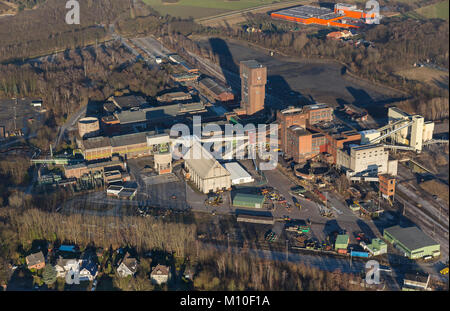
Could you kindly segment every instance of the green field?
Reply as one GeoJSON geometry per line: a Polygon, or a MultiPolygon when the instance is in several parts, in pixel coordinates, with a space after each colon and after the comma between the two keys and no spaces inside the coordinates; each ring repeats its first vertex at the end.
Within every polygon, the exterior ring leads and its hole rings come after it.
{"type": "Polygon", "coordinates": [[[411,18],[420,19],[440,18],[442,19],[449,20],[449,0],[444,0],[446,1],[438,2],[438,3],[423,7],[413,11],[407,13],[404,15],[411,18]]]}
{"type": "Polygon", "coordinates": [[[439,18],[448,20],[449,18],[449,0],[447,0],[432,5],[421,8],[415,11],[421,15],[427,18],[439,18]]]}
{"type": "Polygon", "coordinates": [[[266,5],[276,2],[284,2],[284,0],[210,0],[181,0],[174,4],[165,4],[160,0],[142,0],[163,15],[167,14],[179,17],[191,17],[198,18],[212,16],[228,12],[266,5]]]}

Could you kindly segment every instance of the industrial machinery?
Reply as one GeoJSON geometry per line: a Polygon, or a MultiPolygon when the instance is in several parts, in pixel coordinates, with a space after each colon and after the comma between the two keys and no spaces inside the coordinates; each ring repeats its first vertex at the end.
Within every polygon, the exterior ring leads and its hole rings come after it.
{"type": "Polygon", "coordinates": [[[221,193],[220,194],[219,192],[215,194],[210,196],[205,200],[205,204],[207,205],[214,206],[218,206],[223,203],[223,199],[221,193]]]}
{"type": "Polygon", "coordinates": [[[270,230],[267,234],[266,232],[265,240],[269,242],[273,242],[277,240],[278,237],[276,233],[270,230]]]}

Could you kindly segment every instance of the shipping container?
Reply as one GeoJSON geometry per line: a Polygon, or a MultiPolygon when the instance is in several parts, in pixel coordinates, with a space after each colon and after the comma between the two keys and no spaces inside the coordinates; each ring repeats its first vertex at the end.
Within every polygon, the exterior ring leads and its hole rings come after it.
{"type": "Polygon", "coordinates": [[[369,253],[368,252],[358,251],[352,251],[351,254],[351,256],[356,257],[362,257],[366,258],[369,257],[369,253]]]}
{"type": "Polygon", "coordinates": [[[338,249],[338,253],[341,254],[347,254],[347,249],[338,249]]]}

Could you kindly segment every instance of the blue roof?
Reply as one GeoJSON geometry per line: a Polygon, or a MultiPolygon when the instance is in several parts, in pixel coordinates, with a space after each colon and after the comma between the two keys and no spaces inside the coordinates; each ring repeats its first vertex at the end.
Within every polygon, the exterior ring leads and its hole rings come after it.
{"type": "Polygon", "coordinates": [[[73,252],[77,251],[75,250],[75,246],[69,245],[61,245],[59,248],[60,251],[73,252]]]}

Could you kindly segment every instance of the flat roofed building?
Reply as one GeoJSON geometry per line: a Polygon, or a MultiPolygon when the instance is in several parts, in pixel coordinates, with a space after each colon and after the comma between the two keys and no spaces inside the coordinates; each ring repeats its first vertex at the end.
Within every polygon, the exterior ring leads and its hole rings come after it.
{"type": "Polygon", "coordinates": [[[376,256],[387,253],[387,245],[382,239],[378,238],[374,238],[369,245],[366,246],[366,249],[374,256],[376,256]]]}
{"type": "Polygon", "coordinates": [[[252,215],[239,213],[237,216],[237,222],[257,223],[258,224],[266,224],[273,225],[275,222],[274,217],[271,215],[266,215],[268,216],[262,215],[252,215]]]}
{"type": "Polygon", "coordinates": [[[253,177],[238,163],[236,162],[231,162],[229,163],[225,163],[224,166],[226,170],[230,172],[232,185],[242,184],[246,183],[250,183],[254,181],[253,177]]]}
{"type": "Polygon", "coordinates": [[[157,101],[161,103],[168,103],[184,101],[188,101],[192,100],[192,96],[190,93],[178,91],[176,92],[171,92],[163,94],[157,97],[157,101]]]}
{"type": "Polygon", "coordinates": [[[349,236],[344,234],[345,235],[339,235],[336,237],[335,246],[335,250],[343,249],[347,249],[349,242],[349,236]]]}
{"type": "Polygon", "coordinates": [[[123,111],[115,114],[120,123],[122,129],[140,127],[147,128],[148,126],[158,124],[168,126],[178,121],[177,117],[206,111],[205,106],[202,102],[193,102],[191,103],[180,104],[182,103],[161,106],[146,108],[135,111],[123,111]]]}
{"type": "Polygon", "coordinates": [[[265,197],[261,195],[250,194],[240,193],[235,194],[235,195],[232,200],[232,204],[234,207],[251,208],[262,208],[264,204],[265,198],[265,197]]]}
{"type": "Polygon", "coordinates": [[[293,22],[304,24],[316,24],[329,26],[333,26],[345,28],[358,28],[357,26],[352,24],[341,21],[346,17],[346,15],[334,12],[334,11],[327,8],[305,5],[300,6],[292,7],[271,13],[271,17],[276,19],[280,19],[293,22]]]}
{"type": "Polygon", "coordinates": [[[302,107],[304,112],[308,114],[308,123],[312,125],[316,124],[320,122],[329,122],[333,120],[333,108],[330,107],[326,104],[322,103],[318,103],[318,104],[307,105],[302,107]]]}
{"type": "Polygon", "coordinates": [[[302,162],[311,157],[312,153],[312,133],[305,128],[297,125],[293,125],[287,129],[287,142],[285,148],[285,155],[293,157],[294,161],[298,163],[302,162]]]}
{"type": "Polygon", "coordinates": [[[118,194],[119,194],[122,189],[123,191],[123,186],[116,185],[112,185],[107,188],[107,195],[118,196],[118,194]]]}
{"type": "Polygon", "coordinates": [[[298,107],[289,107],[285,109],[277,112],[277,121],[280,128],[279,137],[281,145],[281,148],[286,154],[288,145],[287,140],[287,129],[293,125],[297,125],[301,127],[306,127],[308,115],[304,113],[302,108],[298,107]]]}
{"type": "Polygon", "coordinates": [[[130,110],[137,109],[149,103],[141,96],[130,95],[127,95],[123,96],[113,96],[108,100],[115,104],[118,109],[123,110],[130,110]]]}
{"type": "Polygon", "coordinates": [[[178,82],[182,82],[197,81],[200,76],[200,74],[198,73],[185,73],[181,74],[174,74],[171,76],[174,81],[178,82]]]}
{"type": "Polygon", "coordinates": [[[89,138],[79,142],[84,158],[88,161],[112,158],[113,155],[118,155],[131,158],[148,156],[161,149],[165,149],[169,148],[170,140],[169,135],[163,133],[159,134],[154,131],[143,132],[114,136],[112,137],[101,137],[89,138]]]}
{"type": "Polygon", "coordinates": [[[81,163],[73,165],[64,165],[64,175],[68,178],[79,178],[86,174],[93,174],[97,172],[104,173],[105,169],[112,168],[120,168],[122,171],[125,167],[124,162],[119,159],[114,159],[95,163],[86,164],[88,163],[81,163]]]}
{"type": "Polygon", "coordinates": [[[85,160],[89,161],[93,160],[110,158],[112,155],[112,149],[111,142],[109,137],[99,136],[100,137],[89,138],[83,141],[79,141],[79,145],[85,160]]]}
{"type": "Polygon", "coordinates": [[[121,199],[125,199],[132,200],[136,194],[137,193],[137,189],[129,188],[124,188],[116,195],[121,199]]]}
{"type": "Polygon", "coordinates": [[[136,133],[117,136],[111,137],[112,154],[117,154],[121,156],[125,156],[128,158],[135,158],[139,157],[148,156],[152,154],[151,148],[147,145],[147,137],[150,132],[143,132],[141,133],[136,133]]]}
{"type": "Polygon", "coordinates": [[[336,166],[346,171],[347,177],[377,176],[381,174],[386,174],[397,175],[397,160],[389,160],[389,153],[382,144],[370,145],[363,145],[353,144],[349,143],[344,148],[337,151],[337,155],[336,166]]]}
{"type": "Polygon", "coordinates": [[[154,167],[157,173],[161,175],[162,174],[172,173],[172,154],[168,151],[166,152],[156,152],[154,155],[154,167]]]}
{"type": "Polygon", "coordinates": [[[405,256],[411,259],[415,259],[422,258],[427,256],[431,256],[435,257],[440,255],[440,245],[417,227],[408,227],[404,228],[397,225],[389,228],[384,229],[383,235],[384,239],[393,244],[393,246],[403,252],[405,256]]]}
{"type": "Polygon", "coordinates": [[[380,175],[379,176],[379,188],[384,198],[388,199],[392,199],[394,197],[395,193],[396,177],[389,174],[382,174],[380,175]]]}
{"type": "Polygon", "coordinates": [[[430,274],[428,274],[420,272],[415,272],[417,273],[406,273],[404,277],[404,285],[402,289],[403,290],[426,290],[429,288],[430,278],[430,274]]]}
{"type": "Polygon", "coordinates": [[[185,163],[185,167],[190,174],[190,178],[201,192],[206,193],[222,190],[226,190],[231,188],[231,174],[214,158],[212,154],[208,151],[197,141],[193,141],[193,145],[189,149],[183,156],[185,163]]]}

